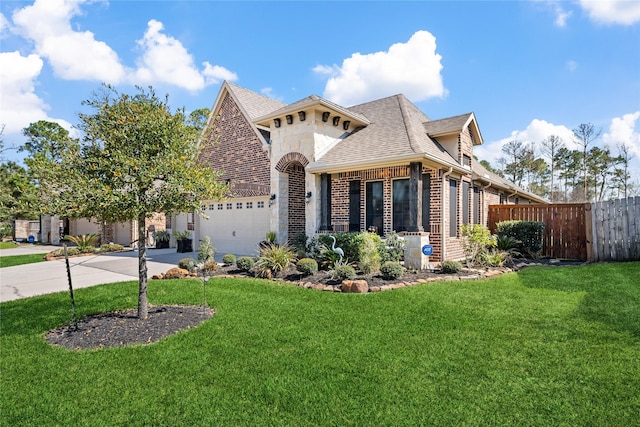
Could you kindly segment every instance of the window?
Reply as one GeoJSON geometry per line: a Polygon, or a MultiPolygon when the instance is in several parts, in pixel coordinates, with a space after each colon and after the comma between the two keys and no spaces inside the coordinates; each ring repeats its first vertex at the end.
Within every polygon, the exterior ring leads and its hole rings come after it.
{"type": "Polygon", "coordinates": [[[479,187],[474,185],[473,190],[473,216],[472,220],[474,224],[479,224],[480,222],[480,217],[479,196],[479,187]]]}
{"type": "Polygon", "coordinates": [[[236,203],[236,209],[242,209],[243,204],[241,202],[237,202],[239,203],[236,203]]]}
{"type": "Polygon", "coordinates": [[[165,215],[165,229],[168,230],[172,228],[171,216],[169,215],[165,215]]]}
{"type": "Polygon", "coordinates": [[[232,203],[227,203],[226,205],[226,209],[228,210],[232,209],[233,206],[232,203]]]}
{"type": "Polygon", "coordinates": [[[207,206],[205,205],[201,205],[201,209],[202,211],[206,211],[207,210],[207,206]]]}
{"type": "Polygon", "coordinates": [[[248,209],[252,209],[253,207],[253,203],[251,202],[246,202],[246,208],[248,209]]]}
{"type": "Polygon", "coordinates": [[[463,180],[462,185],[462,224],[469,224],[470,220],[470,183],[463,180]]]}
{"type": "Polygon", "coordinates": [[[429,232],[430,230],[430,174],[423,174],[422,179],[422,224],[424,231],[429,232]]]}
{"type": "Polygon", "coordinates": [[[257,204],[257,208],[264,208],[264,201],[258,201],[257,204]]]}
{"type": "Polygon", "coordinates": [[[470,167],[471,165],[471,158],[469,156],[465,155],[463,155],[463,165],[466,166],[470,167]]]}
{"type": "Polygon", "coordinates": [[[409,213],[409,179],[397,179],[392,182],[392,204],[393,228],[396,232],[407,231],[410,224],[409,213]]]}
{"type": "Polygon", "coordinates": [[[371,229],[382,236],[383,230],[383,181],[366,182],[366,198],[365,202],[366,216],[366,228],[367,230],[371,229]]]}
{"type": "Polygon", "coordinates": [[[354,180],[349,182],[349,232],[359,232],[361,227],[361,185],[361,180],[354,180]]]}
{"type": "Polygon", "coordinates": [[[193,212],[191,212],[187,214],[187,230],[195,230],[195,213],[193,212]]]}
{"type": "Polygon", "coordinates": [[[457,214],[458,204],[458,200],[457,181],[450,179],[449,184],[449,223],[450,229],[449,231],[450,237],[457,237],[458,225],[457,214]]]}
{"type": "Polygon", "coordinates": [[[213,210],[215,209],[215,205],[214,204],[210,204],[209,206],[209,210],[213,210]]]}
{"type": "Polygon", "coordinates": [[[218,211],[219,210],[222,210],[224,208],[224,204],[223,203],[219,203],[217,206],[218,211]]]}

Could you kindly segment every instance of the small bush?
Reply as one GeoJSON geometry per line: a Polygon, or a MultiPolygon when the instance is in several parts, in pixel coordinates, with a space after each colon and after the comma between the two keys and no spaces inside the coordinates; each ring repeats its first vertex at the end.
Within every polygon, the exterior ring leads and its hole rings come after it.
{"type": "MultiPolygon", "coordinates": [[[[72,256],[80,254],[80,250],[75,247],[71,247],[73,248],[67,248],[67,252],[68,256],[72,256]]],[[[51,254],[56,257],[64,257],[64,248],[63,248],[52,251],[51,254]]]]}
{"type": "Polygon", "coordinates": [[[335,276],[342,280],[351,280],[355,279],[356,275],[355,269],[351,266],[346,264],[340,264],[335,266],[335,276]]]}
{"type": "Polygon", "coordinates": [[[381,257],[378,248],[378,244],[380,241],[379,235],[372,233],[362,233],[361,240],[362,240],[359,251],[359,259],[358,266],[364,275],[370,275],[377,271],[380,267],[381,257]]]}
{"type": "Polygon", "coordinates": [[[402,276],[404,272],[404,268],[401,266],[399,262],[391,261],[387,261],[381,266],[380,271],[384,280],[394,280],[398,279],[402,276]]]}
{"type": "Polygon", "coordinates": [[[91,233],[93,234],[73,235],[74,236],[68,235],[64,237],[76,245],[80,252],[95,252],[95,246],[99,238],[99,234],[91,233]]]}
{"type": "Polygon", "coordinates": [[[100,248],[101,253],[102,252],[117,252],[125,250],[123,245],[110,243],[111,244],[102,244],[100,248]]]}
{"type": "Polygon", "coordinates": [[[296,270],[306,276],[311,275],[317,273],[318,269],[318,263],[314,259],[308,258],[302,258],[297,262],[296,266],[296,270]]]}
{"type": "Polygon", "coordinates": [[[475,264],[482,264],[486,254],[488,254],[490,248],[495,245],[495,239],[490,233],[489,229],[485,225],[479,224],[464,224],[460,227],[463,247],[466,256],[467,264],[469,267],[475,264]]]}
{"type": "Polygon", "coordinates": [[[218,266],[217,262],[211,259],[210,259],[206,261],[200,266],[200,272],[204,273],[209,274],[217,270],[218,266]]]}
{"type": "Polygon", "coordinates": [[[462,264],[458,261],[448,260],[446,260],[442,262],[441,267],[442,272],[447,274],[456,273],[462,270],[462,264]]]}
{"type": "Polygon", "coordinates": [[[288,268],[291,263],[295,260],[295,255],[291,249],[286,245],[268,244],[261,248],[259,258],[255,265],[256,272],[262,277],[266,277],[267,276],[260,274],[269,271],[273,274],[277,274],[282,271],[288,268]]]}
{"type": "Polygon", "coordinates": [[[180,260],[179,259],[178,266],[180,268],[186,270],[192,273],[195,271],[196,267],[196,263],[195,259],[191,258],[184,258],[180,260]]]}
{"type": "Polygon", "coordinates": [[[233,265],[235,262],[236,264],[236,256],[233,254],[225,254],[222,259],[222,260],[225,265],[233,265]]]}
{"type": "Polygon", "coordinates": [[[520,252],[534,258],[538,257],[542,251],[543,241],[543,237],[545,226],[544,222],[526,221],[501,221],[496,226],[497,234],[501,236],[508,236],[520,241],[519,248],[520,252]]]}
{"type": "Polygon", "coordinates": [[[388,234],[387,233],[386,238],[383,242],[382,259],[385,261],[401,261],[404,256],[405,244],[405,240],[399,236],[396,232],[392,232],[388,234]]]}
{"type": "Polygon", "coordinates": [[[237,259],[236,264],[237,268],[242,271],[247,272],[251,271],[254,267],[254,261],[251,257],[245,256],[244,256],[237,259]]]}
{"type": "Polygon", "coordinates": [[[198,261],[203,262],[210,260],[213,260],[215,255],[216,251],[212,244],[209,236],[205,236],[202,240],[197,250],[198,254],[198,261]]]}

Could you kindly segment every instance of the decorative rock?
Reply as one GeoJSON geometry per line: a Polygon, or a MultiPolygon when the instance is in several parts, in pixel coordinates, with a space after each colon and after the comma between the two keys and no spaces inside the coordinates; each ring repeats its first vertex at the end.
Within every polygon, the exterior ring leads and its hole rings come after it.
{"type": "Polygon", "coordinates": [[[164,278],[165,279],[173,279],[186,278],[191,276],[188,270],[175,267],[176,268],[172,268],[165,273],[164,278]]]}
{"type": "Polygon", "coordinates": [[[320,284],[316,284],[312,286],[313,289],[320,290],[324,290],[324,286],[326,285],[320,284]]]}
{"type": "Polygon", "coordinates": [[[156,274],[152,276],[151,279],[156,280],[163,279],[163,274],[156,274]]]}
{"type": "Polygon", "coordinates": [[[311,288],[313,287],[313,283],[309,282],[305,282],[303,285],[304,288],[311,288]]]}
{"type": "Polygon", "coordinates": [[[384,285],[380,287],[380,291],[386,291],[391,289],[389,285],[384,285]]]}
{"type": "Polygon", "coordinates": [[[333,292],[334,288],[333,286],[329,285],[325,285],[323,289],[321,290],[326,291],[328,291],[333,292]]]}
{"type": "Polygon", "coordinates": [[[342,282],[342,292],[351,293],[367,293],[369,289],[368,284],[365,280],[346,280],[342,282]]]}
{"type": "Polygon", "coordinates": [[[380,286],[373,286],[369,288],[370,292],[380,292],[381,289],[380,286]]]}
{"type": "Polygon", "coordinates": [[[425,279],[419,279],[418,278],[417,283],[425,283],[428,281],[425,279]]]}

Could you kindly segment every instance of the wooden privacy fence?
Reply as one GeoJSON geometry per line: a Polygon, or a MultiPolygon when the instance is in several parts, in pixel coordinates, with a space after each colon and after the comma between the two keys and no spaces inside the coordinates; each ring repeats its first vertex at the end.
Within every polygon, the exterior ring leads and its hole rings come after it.
{"type": "Polygon", "coordinates": [[[495,205],[489,205],[489,228],[495,234],[497,222],[509,220],[540,221],[546,224],[543,239],[543,256],[587,261],[617,261],[640,260],[640,196],[625,199],[613,200],[595,203],[567,204],[495,205]]]}

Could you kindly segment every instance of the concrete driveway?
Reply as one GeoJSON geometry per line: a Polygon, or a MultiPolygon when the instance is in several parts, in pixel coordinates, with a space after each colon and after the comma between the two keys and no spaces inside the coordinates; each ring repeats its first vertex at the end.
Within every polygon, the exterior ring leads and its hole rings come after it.
{"type": "MultiPolygon", "coordinates": [[[[0,302],[8,301],[37,295],[69,290],[64,259],[10,267],[0,268],[0,302]]],[[[74,289],[115,282],[138,280],[138,251],[133,251],[119,253],[70,258],[71,274],[74,289]]],[[[148,277],[165,272],[171,268],[176,267],[179,260],[188,257],[197,258],[197,252],[187,253],[176,253],[176,248],[170,249],[147,249],[147,256],[148,277]]],[[[0,249],[0,257],[33,253],[47,253],[61,247],[23,244],[14,249],[0,249]]],[[[216,259],[223,256],[217,254],[216,259]]]]}

